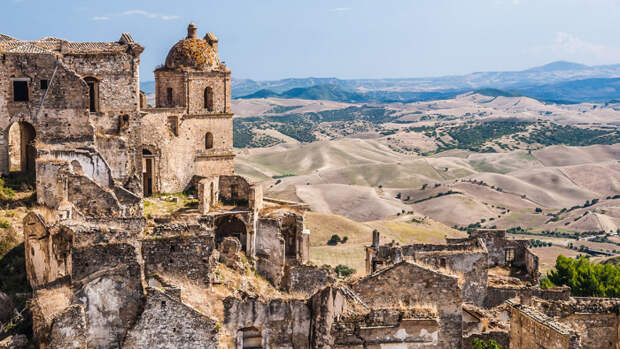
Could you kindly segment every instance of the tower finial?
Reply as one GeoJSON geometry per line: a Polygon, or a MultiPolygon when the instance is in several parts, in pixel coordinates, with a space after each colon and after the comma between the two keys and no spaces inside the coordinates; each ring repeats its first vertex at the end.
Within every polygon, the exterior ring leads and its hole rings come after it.
{"type": "Polygon", "coordinates": [[[187,38],[190,39],[195,39],[197,36],[197,28],[195,24],[194,23],[190,23],[188,26],[188,31],[187,38]]]}

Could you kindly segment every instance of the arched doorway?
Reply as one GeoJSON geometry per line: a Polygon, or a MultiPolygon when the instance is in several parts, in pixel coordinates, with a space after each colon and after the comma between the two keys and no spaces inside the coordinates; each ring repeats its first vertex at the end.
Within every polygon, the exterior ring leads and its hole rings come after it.
{"type": "Polygon", "coordinates": [[[8,134],[9,144],[8,150],[9,154],[9,172],[18,173],[33,177],[35,176],[35,166],[36,154],[35,141],[36,133],[34,128],[29,122],[15,122],[10,126],[8,134]]]}
{"type": "Polygon", "coordinates": [[[155,155],[151,151],[147,149],[142,149],[142,166],[143,188],[143,196],[146,197],[152,196],[156,191],[156,185],[155,162],[155,155]]]}
{"type": "Polygon", "coordinates": [[[237,238],[240,242],[242,251],[246,251],[246,245],[247,233],[245,224],[238,218],[234,216],[223,216],[215,220],[215,234],[216,246],[219,247],[220,243],[227,237],[233,237],[237,238]]]}

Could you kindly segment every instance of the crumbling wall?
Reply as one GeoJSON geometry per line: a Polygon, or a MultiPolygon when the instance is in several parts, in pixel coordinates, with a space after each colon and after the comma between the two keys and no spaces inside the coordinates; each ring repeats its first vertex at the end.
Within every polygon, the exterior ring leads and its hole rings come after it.
{"type": "Polygon", "coordinates": [[[315,266],[299,264],[299,265],[287,266],[280,286],[285,289],[288,293],[297,294],[301,294],[307,297],[311,296],[321,289],[336,282],[335,274],[328,269],[322,268],[315,266]]]}
{"type": "Polygon", "coordinates": [[[222,201],[235,202],[242,205],[244,202],[246,205],[250,202],[251,187],[247,180],[241,176],[230,176],[220,176],[219,181],[220,198],[222,201]]]}
{"type": "Polygon", "coordinates": [[[67,230],[49,226],[43,217],[35,212],[30,212],[24,219],[25,252],[26,268],[28,280],[32,288],[36,289],[58,280],[68,278],[71,273],[72,267],[71,256],[72,234],[67,230]]]}
{"type": "Polygon", "coordinates": [[[353,290],[365,304],[374,309],[385,308],[412,307],[429,304],[436,307],[440,323],[437,343],[437,347],[444,348],[460,348],[462,335],[462,289],[456,276],[452,276],[415,264],[407,262],[401,262],[392,266],[365,277],[361,279],[352,285],[353,290]]]}
{"type": "Polygon", "coordinates": [[[501,304],[505,301],[517,297],[522,297],[524,296],[529,298],[536,297],[548,300],[569,300],[571,291],[569,287],[556,287],[548,289],[543,289],[533,286],[529,287],[515,286],[489,286],[487,292],[488,296],[485,305],[487,308],[491,308],[501,304]]]}
{"type": "Polygon", "coordinates": [[[74,248],[72,254],[73,261],[72,286],[74,303],[84,305],[87,327],[87,338],[89,346],[107,348],[121,345],[129,328],[133,326],[141,311],[143,303],[141,272],[136,249],[128,244],[108,244],[106,245],[93,245],[85,247],[74,248]]]}
{"type": "Polygon", "coordinates": [[[233,297],[229,297],[224,300],[224,326],[237,337],[237,348],[242,347],[242,330],[246,328],[255,328],[260,330],[261,344],[263,348],[310,348],[309,338],[310,332],[311,314],[310,307],[302,300],[293,300],[273,299],[268,301],[246,297],[240,299],[233,297]]]}
{"type": "Polygon", "coordinates": [[[284,267],[286,263],[284,251],[284,241],[280,234],[280,223],[277,219],[260,217],[257,223],[257,232],[255,241],[256,245],[256,266],[258,273],[264,277],[274,285],[279,285],[284,273],[284,267]]]}
{"type": "Polygon", "coordinates": [[[154,288],[147,288],[147,297],[143,312],[133,328],[128,333],[122,348],[193,348],[216,349],[219,343],[219,331],[217,321],[201,313],[182,302],[177,298],[172,297],[154,288]]]}
{"type": "Polygon", "coordinates": [[[455,252],[441,253],[443,252],[420,253],[415,255],[415,260],[438,269],[445,268],[463,275],[463,291],[462,296],[464,302],[468,302],[480,306],[484,306],[487,295],[488,263],[486,251],[476,252],[472,252],[459,253],[455,252]]]}
{"type": "Polygon", "coordinates": [[[217,204],[219,195],[219,181],[217,177],[212,177],[208,178],[203,178],[198,181],[197,185],[197,193],[199,204],[198,209],[201,214],[207,214],[213,206],[217,204]]]}
{"type": "Polygon", "coordinates": [[[557,322],[532,308],[522,305],[511,303],[510,326],[510,349],[529,349],[533,348],[556,349],[575,349],[582,348],[579,337],[573,330],[557,322]]]}
{"type": "Polygon", "coordinates": [[[546,315],[552,317],[557,321],[573,329],[580,335],[582,346],[586,348],[600,349],[605,348],[620,348],[620,300],[613,298],[586,298],[577,297],[562,301],[534,299],[534,306],[546,315]]]}
{"type": "Polygon", "coordinates": [[[142,241],[142,258],[144,259],[145,275],[158,274],[167,274],[184,278],[207,286],[211,284],[212,274],[215,269],[217,260],[213,260],[212,256],[215,246],[214,241],[212,236],[181,236],[177,237],[151,238],[142,241]]]}

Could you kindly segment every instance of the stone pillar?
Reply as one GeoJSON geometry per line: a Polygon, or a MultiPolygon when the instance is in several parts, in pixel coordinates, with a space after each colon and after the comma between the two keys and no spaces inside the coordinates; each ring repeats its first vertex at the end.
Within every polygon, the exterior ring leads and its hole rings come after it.
{"type": "Polygon", "coordinates": [[[380,242],[380,233],[376,228],[374,231],[373,229],[373,234],[372,247],[376,249],[378,249],[380,242]]]}

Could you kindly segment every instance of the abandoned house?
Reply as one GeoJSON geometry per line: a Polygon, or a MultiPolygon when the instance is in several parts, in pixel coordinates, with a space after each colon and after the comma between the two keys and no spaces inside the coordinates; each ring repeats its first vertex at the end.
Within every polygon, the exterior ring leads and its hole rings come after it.
{"type": "MultiPolygon", "coordinates": [[[[374,233],[372,246],[366,248],[366,276],[346,282],[338,280],[331,270],[309,264],[309,232],[304,225],[304,205],[263,197],[262,187],[234,174],[230,71],[218,58],[218,39],[211,32],[200,38],[194,24],[188,25],[187,35],[171,48],[163,64],[155,70],[155,107],[146,105],[146,95],[139,90],[139,63],[144,48],[127,33],[114,42],[72,42],[52,37],[27,42],[0,34],[0,173],[20,173],[36,179],[36,205],[24,219],[26,274],[33,291],[32,305],[34,341],[41,348],[469,348],[473,338],[495,339],[507,348],[530,348],[535,342],[541,348],[556,348],[537,336],[554,335],[567,344],[557,348],[586,348],[598,332],[618,332],[618,303],[574,300],[567,288],[541,290],[538,286],[538,261],[526,242],[509,240],[502,231],[475,231],[466,239],[453,239],[437,245],[381,246],[379,232],[374,233]],[[169,213],[145,216],[145,197],[194,189],[198,204],[169,213]],[[533,299],[541,316],[531,316],[532,302],[515,304],[516,299],[533,299]],[[583,329],[596,323],[596,330],[583,329]]],[[[618,347],[618,335],[608,334],[604,340],[618,347]]]]}

